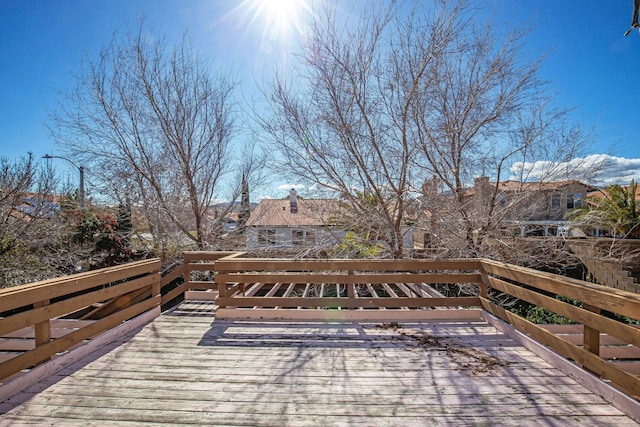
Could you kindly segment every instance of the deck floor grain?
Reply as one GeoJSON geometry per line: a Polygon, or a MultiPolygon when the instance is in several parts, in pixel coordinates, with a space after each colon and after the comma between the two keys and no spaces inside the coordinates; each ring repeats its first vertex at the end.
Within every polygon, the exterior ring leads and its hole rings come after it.
{"type": "Polygon", "coordinates": [[[185,302],[130,336],[108,346],[0,405],[0,426],[31,425],[135,426],[142,425],[312,426],[450,426],[454,425],[599,426],[638,426],[632,419],[484,322],[452,321],[396,323],[267,322],[214,320],[214,303],[185,302]]]}

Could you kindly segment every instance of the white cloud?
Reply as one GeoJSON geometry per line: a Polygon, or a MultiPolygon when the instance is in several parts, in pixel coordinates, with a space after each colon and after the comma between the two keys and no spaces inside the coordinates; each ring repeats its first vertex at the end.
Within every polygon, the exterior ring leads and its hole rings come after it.
{"type": "Polygon", "coordinates": [[[333,189],[328,185],[325,185],[321,183],[313,183],[309,188],[309,193],[311,197],[318,198],[332,198],[337,196],[338,192],[333,189]]]}
{"type": "Polygon", "coordinates": [[[629,183],[631,179],[640,180],[640,159],[630,159],[602,154],[594,154],[581,158],[577,158],[567,162],[552,162],[548,161],[528,162],[517,162],[511,166],[512,179],[516,179],[522,174],[528,181],[545,180],[553,180],[576,179],[597,186],[605,186],[613,184],[619,184],[624,185],[629,183]]]}
{"type": "Polygon", "coordinates": [[[211,205],[222,204],[229,203],[229,201],[228,199],[220,198],[216,198],[211,201],[211,205]]]}

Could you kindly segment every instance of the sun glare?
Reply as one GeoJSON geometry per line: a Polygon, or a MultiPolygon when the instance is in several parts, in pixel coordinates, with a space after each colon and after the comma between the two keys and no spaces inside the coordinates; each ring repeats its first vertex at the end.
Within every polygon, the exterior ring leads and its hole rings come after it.
{"type": "Polygon", "coordinates": [[[305,14],[312,12],[306,0],[243,0],[239,8],[243,10],[250,18],[249,26],[255,28],[248,28],[245,30],[250,31],[261,27],[262,41],[270,43],[285,43],[293,34],[302,34],[302,22],[305,14]]]}

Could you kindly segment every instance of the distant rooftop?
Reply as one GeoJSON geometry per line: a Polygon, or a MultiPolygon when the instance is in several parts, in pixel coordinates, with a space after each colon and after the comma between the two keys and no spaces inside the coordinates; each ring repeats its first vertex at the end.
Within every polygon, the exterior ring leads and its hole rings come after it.
{"type": "Polygon", "coordinates": [[[271,227],[304,226],[320,226],[332,224],[340,207],[338,200],[324,199],[297,199],[298,213],[292,213],[290,207],[290,200],[288,199],[263,199],[252,213],[246,226],[271,227]]]}
{"type": "MultiPolygon", "coordinates": [[[[574,185],[584,186],[589,191],[595,190],[595,187],[590,186],[579,181],[575,180],[550,181],[546,182],[523,182],[512,180],[507,180],[498,182],[498,192],[518,192],[541,191],[558,191],[574,185]]],[[[475,192],[475,187],[470,187],[466,192],[467,195],[472,196],[475,192]]],[[[492,187],[496,186],[496,182],[487,182],[492,187]]]]}

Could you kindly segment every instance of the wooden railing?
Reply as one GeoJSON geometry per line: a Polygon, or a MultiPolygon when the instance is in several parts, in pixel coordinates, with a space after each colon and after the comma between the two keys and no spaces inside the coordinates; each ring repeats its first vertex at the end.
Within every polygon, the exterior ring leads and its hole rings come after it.
{"type": "Polygon", "coordinates": [[[614,315],[625,316],[631,319],[640,320],[640,295],[522,267],[481,259],[481,267],[484,272],[483,279],[489,288],[512,296],[548,310],[565,317],[578,324],[583,325],[583,343],[574,343],[550,331],[548,327],[537,325],[492,302],[485,296],[481,296],[482,308],[509,323],[517,329],[537,341],[549,347],[559,354],[574,361],[586,369],[614,383],[631,395],[640,396],[640,378],[629,370],[622,369],[617,360],[608,360],[601,356],[601,333],[616,339],[615,346],[623,348],[633,361],[633,365],[638,366],[640,354],[640,330],[637,325],[633,325],[614,319],[614,315]],[[556,295],[569,298],[573,304],[555,298],[556,295]]]}
{"type": "Polygon", "coordinates": [[[23,285],[0,290],[0,382],[23,370],[47,361],[84,341],[111,330],[124,322],[150,310],[156,308],[155,316],[160,314],[160,307],[168,304],[190,290],[217,290],[215,284],[192,279],[192,272],[210,270],[213,275],[213,261],[222,257],[242,254],[233,252],[184,252],[184,263],[162,277],[160,259],[147,260],[23,285]]]}
{"type": "Polygon", "coordinates": [[[348,315],[359,314],[361,319],[379,320],[378,314],[393,315],[397,320],[465,318],[482,315],[480,308],[511,325],[526,335],[586,369],[610,381],[632,396],[640,396],[640,356],[636,356],[634,368],[628,368],[604,354],[610,344],[601,342],[601,337],[612,339],[629,354],[640,354],[640,328],[613,318],[613,314],[640,321],[640,295],[517,266],[481,259],[447,260],[302,260],[243,258],[244,253],[195,251],[185,253],[183,265],[161,278],[159,260],[144,261],[0,290],[0,341],[12,337],[21,339],[21,349],[13,350],[9,359],[5,348],[4,359],[0,359],[0,378],[4,379],[22,370],[38,364],[137,315],[174,299],[189,290],[202,290],[217,294],[217,317],[253,312],[253,316],[300,319],[300,312],[348,315]],[[547,326],[534,324],[496,303],[495,293],[505,294],[544,308],[582,325],[581,343],[566,339],[547,326]],[[444,297],[434,289],[434,284],[463,286],[475,296],[444,297]],[[182,277],[182,283],[160,296],[160,288],[182,277]],[[58,322],[77,322],[63,333],[55,332],[58,322]],[[574,304],[556,299],[556,294],[570,298],[574,304]],[[29,328],[29,335],[19,335],[29,328]]]}
{"type": "MultiPolygon", "coordinates": [[[[342,310],[367,309],[403,310],[451,307],[480,307],[479,297],[444,297],[435,293],[430,284],[466,284],[482,288],[479,260],[454,260],[442,261],[420,260],[306,260],[226,258],[216,260],[215,282],[218,287],[218,304],[221,309],[232,308],[247,308],[269,310],[277,308],[281,310],[276,316],[280,316],[283,309],[323,309],[342,310]]],[[[230,311],[221,311],[225,315],[229,315],[230,311]]],[[[264,311],[260,316],[268,315],[264,311]]]]}
{"type": "Polygon", "coordinates": [[[0,290],[0,338],[3,352],[0,361],[0,381],[14,374],[48,360],[57,354],[113,328],[130,319],[160,305],[160,259],[153,259],[123,265],[4,289],[0,290]]]}

